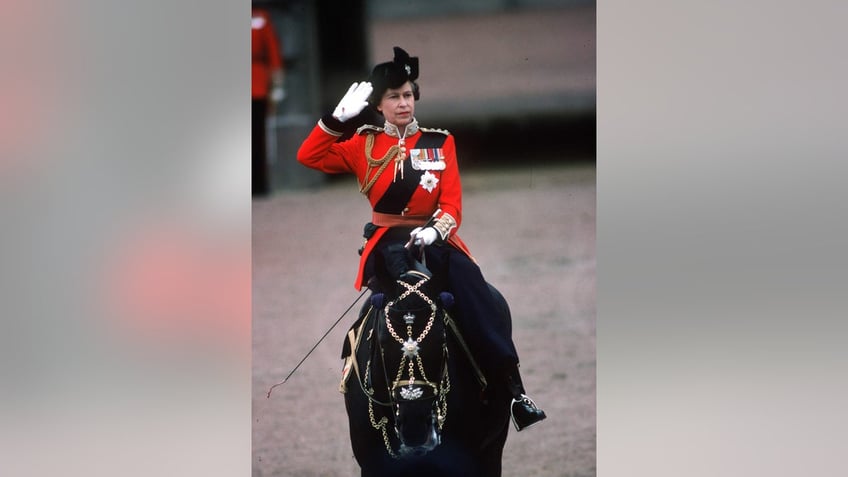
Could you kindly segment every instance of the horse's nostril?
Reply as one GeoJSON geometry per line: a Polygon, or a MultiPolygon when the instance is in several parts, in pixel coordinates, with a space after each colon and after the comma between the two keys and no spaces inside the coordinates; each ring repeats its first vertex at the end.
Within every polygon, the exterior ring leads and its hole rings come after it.
{"type": "Polygon", "coordinates": [[[441,436],[436,425],[436,419],[434,415],[430,415],[428,422],[424,423],[417,421],[419,425],[409,422],[405,422],[404,416],[399,415],[398,426],[396,430],[401,442],[399,450],[402,455],[407,456],[422,456],[431,451],[441,443],[441,436]]]}
{"type": "Polygon", "coordinates": [[[429,450],[422,447],[414,447],[410,449],[412,450],[408,453],[414,456],[419,457],[425,455],[428,451],[429,450]]]}

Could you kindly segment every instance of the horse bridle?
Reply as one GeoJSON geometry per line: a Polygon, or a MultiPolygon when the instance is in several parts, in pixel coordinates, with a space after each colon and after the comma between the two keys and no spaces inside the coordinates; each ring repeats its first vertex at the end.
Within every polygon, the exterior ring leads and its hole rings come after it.
{"type": "Polygon", "coordinates": [[[447,417],[447,395],[450,389],[450,383],[447,367],[447,345],[443,342],[442,349],[441,375],[438,382],[431,381],[426,375],[421,357],[419,355],[419,346],[428,336],[436,319],[438,308],[434,301],[419,289],[429,280],[428,275],[415,271],[408,272],[420,278],[413,286],[401,280],[396,280],[405,290],[397,298],[386,303],[382,310],[385,324],[391,338],[401,346],[402,355],[393,382],[390,381],[382,347],[377,340],[389,402],[383,402],[375,398],[373,389],[367,390],[364,380],[369,380],[371,369],[370,358],[366,368],[364,379],[358,381],[369,401],[369,417],[371,425],[381,433],[388,453],[394,458],[398,458],[389,441],[387,428],[388,420],[384,415],[379,421],[376,420],[372,404],[388,407],[398,406],[394,391],[398,386],[401,399],[412,400],[420,398],[423,393],[419,386],[430,386],[433,391],[433,398],[438,400],[434,405],[437,415],[436,422],[440,432],[447,417]],[[415,316],[410,312],[403,316],[406,325],[406,340],[397,332],[391,322],[390,313],[391,308],[413,294],[421,298],[430,307],[430,313],[424,328],[417,337],[413,338],[413,327],[415,316]],[[421,378],[416,380],[416,368],[421,378]],[[406,370],[407,379],[402,378],[406,370]],[[407,382],[405,387],[400,383],[407,382]]]}

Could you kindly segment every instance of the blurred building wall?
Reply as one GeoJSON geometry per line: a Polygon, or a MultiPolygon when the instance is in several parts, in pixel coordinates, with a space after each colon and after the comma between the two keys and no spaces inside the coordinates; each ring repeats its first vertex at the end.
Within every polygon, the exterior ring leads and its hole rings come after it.
{"type": "Polygon", "coordinates": [[[370,64],[389,60],[396,44],[419,58],[421,99],[416,106],[416,116],[423,126],[447,128],[457,136],[457,147],[465,167],[473,166],[490,167],[498,163],[507,165],[516,162],[593,162],[595,154],[596,64],[596,10],[594,1],[507,1],[481,0],[454,2],[439,0],[427,2],[395,2],[369,0],[369,40],[370,64]]]}
{"type": "MultiPolygon", "coordinates": [[[[437,0],[410,2],[382,0],[360,0],[348,1],[271,0],[255,2],[269,9],[283,47],[287,69],[287,96],[268,125],[272,143],[269,152],[274,189],[304,188],[319,185],[327,179],[323,174],[304,168],[296,160],[296,150],[322,114],[332,109],[351,82],[365,79],[375,63],[391,60],[393,46],[400,46],[420,59],[422,100],[416,107],[416,114],[424,124],[463,132],[466,143],[482,152],[487,144],[497,150],[523,145],[514,141],[498,143],[499,136],[516,132],[528,142],[537,142],[533,135],[571,134],[571,144],[582,147],[581,155],[594,154],[595,70],[595,1],[581,0],[437,0]]],[[[473,164],[476,160],[470,153],[465,161],[473,164]]]]}
{"type": "Polygon", "coordinates": [[[382,0],[370,0],[371,24],[369,42],[372,63],[390,59],[392,45],[401,46],[419,59],[421,65],[420,84],[423,98],[417,109],[419,115],[453,123],[498,119],[595,113],[595,2],[575,1],[493,1],[452,2],[458,6],[449,9],[446,2],[397,3],[391,11],[406,13],[390,16],[379,13],[383,5],[395,3],[382,0]]]}
{"type": "Polygon", "coordinates": [[[525,9],[534,9],[554,7],[566,7],[594,5],[594,0],[464,0],[460,1],[454,0],[429,0],[425,2],[403,2],[396,0],[368,0],[369,17],[379,19],[402,17],[418,17],[432,15],[476,14],[525,9]]]}

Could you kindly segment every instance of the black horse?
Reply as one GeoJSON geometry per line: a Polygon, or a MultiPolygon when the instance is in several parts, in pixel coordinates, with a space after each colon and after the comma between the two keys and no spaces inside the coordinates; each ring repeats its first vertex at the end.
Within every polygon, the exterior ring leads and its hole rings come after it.
{"type": "MultiPolygon", "coordinates": [[[[426,269],[419,267],[372,294],[349,333],[344,345],[345,369],[341,389],[345,396],[352,448],[363,477],[427,476],[500,477],[502,453],[508,432],[510,397],[502,386],[488,386],[450,313],[453,297],[442,288],[426,269]]],[[[502,294],[490,287],[503,312],[497,319],[510,320],[509,309],[502,294]]]]}

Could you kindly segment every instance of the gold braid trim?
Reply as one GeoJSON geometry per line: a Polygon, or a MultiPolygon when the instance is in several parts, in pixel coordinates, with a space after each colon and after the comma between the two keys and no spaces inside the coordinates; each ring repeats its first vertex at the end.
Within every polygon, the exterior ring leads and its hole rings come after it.
{"type": "Polygon", "coordinates": [[[446,136],[450,135],[450,133],[448,130],[439,128],[430,128],[420,127],[419,130],[423,132],[431,132],[440,133],[446,136]]]}
{"type": "Polygon", "coordinates": [[[360,184],[360,193],[367,194],[376,181],[383,172],[389,163],[389,159],[395,157],[399,152],[401,148],[397,145],[391,146],[383,157],[379,159],[374,159],[371,155],[375,138],[373,133],[367,133],[365,149],[365,154],[368,166],[364,178],[363,184],[360,184]],[[373,168],[379,166],[379,168],[369,181],[368,178],[373,168]]]}
{"type": "Polygon", "coordinates": [[[337,137],[341,137],[344,133],[336,131],[330,128],[324,123],[322,119],[319,119],[318,124],[319,127],[326,133],[333,136],[337,137]]]}
{"type": "Polygon", "coordinates": [[[433,226],[438,232],[443,240],[446,240],[451,230],[457,226],[456,220],[448,213],[444,213],[435,223],[433,226]]]}

